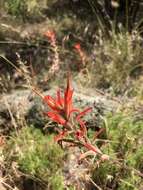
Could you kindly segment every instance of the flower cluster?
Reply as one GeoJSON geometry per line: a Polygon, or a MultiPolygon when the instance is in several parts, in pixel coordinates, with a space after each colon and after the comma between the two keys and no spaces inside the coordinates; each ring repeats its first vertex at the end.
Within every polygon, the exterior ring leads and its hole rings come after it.
{"type": "Polygon", "coordinates": [[[75,49],[79,55],[79,56],[81,60],[83,68],[86,64],[86,56],[81,47],[80,43],[76,43],[74,46],[75,49]]]}
{"type": "Polygon", "coordinates": [[[47,37],[50,43],[51,47],[53,51],[53,57],[54,55],[53,60],[53,62],[51,67],[49,71],[50,76],[51,74],[53,75],[58,71],[59,71],[60,66],[59,55],[58,51],[58,47],[56,43],[56,35],[54,31],[50,30],[49,30],[45,32],[44,35],[45,36],[47,37]]]}
{"type": "Polygon", "coordinates": [[[47,38],[48,36],[48,38],[52,43],[56,41],[56,39],[55,32],[50,30],[46,31],[44,34],[47,38]]]}
{"type": "Polygon", "coordinates": [[[85,157],[86,153],[88,155],[90,154],[97,154],[104,158],[105,160],[105,156],[97,146],[92,145],[90,141],[87,136],[87,130],[85,122],[82,117],[93,109],[90,107],[84,109],[86,110],[81,111],[77,108],[74,107],[73,102],[73,94],[74,90],[72,89],[70,76],[68,76],[67,85],[66,89],[63,96],[62,97],[61,92],[59,89],[57,92],[57,96],[58,97],[54,98],[49,95],[44,96],[43,99],[44,103],[46,103],[50,109],[51,110],[45,113],[51,120],[52,120],[60,125],[59,128],[59,134],[54,139],[58,142],[66,141],[64,142],[71,142],[75,145],[82,147],[83,147],[88,151],[81,157],[85,157]]]}

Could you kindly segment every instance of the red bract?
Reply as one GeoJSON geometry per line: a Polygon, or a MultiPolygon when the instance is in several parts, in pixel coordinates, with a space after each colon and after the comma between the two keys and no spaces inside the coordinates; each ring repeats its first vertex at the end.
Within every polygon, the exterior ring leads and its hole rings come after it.
{"type": "Polygon", "coordinates": [[[65,125],[66,124],[66,120],[60,115],[58,113],[49,111],[50,112],[46,112],[45,115],[46,115],[52,119],[54,121],[62,125],[65,125]]]}
{"type": "Polygon", "coordinates": [[[75,120],[80,126],[80,128],[85,135],[86,133],[86,129],[84,121],[82,121],[81,117],[83,117],[87,112],[91,111],[91,108],[88,108],[81,112],[80,111],[80,110],[73,107],[73,99],[72,101],[73,95],[73,91],[74,91],[71,85],[71,80],[69,75],[67,81],[67,86],[65,91],[64,93],[64,97],[61,96],[61,92],[59,89],[57,92],[57,96],[55,99],[49,95],[45,96],[44,97],[43,99],[46,104],[51,108],[51,111],[46,113],[52,120],[60,124],[64,125],[68,122],[69,122],[71,114],[74,112],[76,112],[78,113],[75,119],[75,120]]]}
{"type": "Polygon", "coordinates": [[[66,90],[64,94],[64,108],[65,114],[68,120],[70,116],[70,114],[73,110],[73,104],[72,106],[73,102],[72,104],[73,89],[71,88],[71,84],[70,77],[69,75],[67,82],[67,86],[66,90]]]}
{"type": "Polygon", "coordinates": [[[54,41],[55,39],[55,33],[52,31],[49,30],[43,34],[51,40],[54,41]]]}
{"type": "Polygon", "coordinates": [[[101,154],[102,156],[102,153],[98,147],[96,147],[89,143],[85,143],[84,146],[89,150],[93,151],[95,153],[101,154]]]}
{"type": "Polygon", "coordinates": [[[63,124],[69,121],[71,113],[75,112],[79,112],[79,110],[74,108],[73,107],[72,97],[73,95],[73,90],[71,86],[71,84],[70,77],[68,77],[67,83],[67,87],[64,93],[64,97],[61,96],[61,93],[59,89],[57,92],[57,97],[55,99],[50,96],[51,95],[44,96],[43,100],[51,109],[50,115],[48,111],[47,114],[50,118],[58,123],[63,124]],[[64,122],[61,118],[65,120],[66,122],[64,123],[64,122]]]}
{"type": "Polygon", "coordinates": [[[76,117],[76,121],[78,122],[80,126],[80,130],[85,134],[83,135],[87,135],[87,130],[85,124],[84,120],[83,122],[81,118],[82,117],[92,110],[92,108],[90,107],[88,108],[87,108],[83,111],[79,113],[76,117]]]}
{"type": "Polygon", "coordinates": [[[48,95],[44,97],[44,102],[46,102],[49,107],[53,110],[59,112],[61,112],[59,111],[63,109],[62,108],[61,99],[59,99],[57,98],[56,100],[50,96],[48,95]]]}
{"type": "Polygon", "coordinates": [[[77,50],[81,50],[81,47],[80,43],[78,43],[74,45],[74,48],[77,50]]]}
{"type": "Polygon", "coordinates": [[[83,111],[78,114],[76,118],[78,120],[82,119],[80,118],[82,117],[92,110],[92,108],[90,107],[88,108],[87,108],[83,111]]]}
{"type": "Polygon", "coordinates": [[[78,123],[80,127],[80,131],[82,131],[82,132],[86,137],[87,135],[87,129],[85,123],[85,121],[79,120],[77,120],[78,123]]]}

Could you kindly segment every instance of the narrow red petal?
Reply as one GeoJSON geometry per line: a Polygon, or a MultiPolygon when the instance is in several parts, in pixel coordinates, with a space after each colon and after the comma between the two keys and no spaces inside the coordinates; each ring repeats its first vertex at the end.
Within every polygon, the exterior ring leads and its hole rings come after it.
{"type": "Polygon", "coordinates": [[[48,104],[49,107],[53,109],[55,107],[56,103],[55,99],[53,98],[49,95],[45,96],[44,97],[44,102],[48,104]]]}
{"type": "Polygon", "coordinates": [[[69,113],[69,118],[73,112],[78,112],[79,114],[80,110],[76,108],[72,108],[69,113]]]}
{"type": "Polygon", "coordinates": [[[45,96],[44,97],[44,102],[48,104],[47,105],[53,110],[56,111],[60,111],[61,109],[61,108],[57,101],[49,95],[45,96]]]}
{"type": "Polygon", "coordinates": [[[87,129],[84,121],[80,120],[79,118],[78,120],[79,125],[80,123],[80,128],[85,136],[87,135],[87,129]]]}
{"type": "Polygon", "coordinates": [[[65,104],[69,103],[72,99],[73,93],[73,89],[71,87],[71,83],[69,78],[67,82],[67,87],[65,93],[65,98],[64,96],[65,100],[65,104]]]}
{"type": "Polygon", "coordinates": [[[69,118],[70,113],[73,105],[72,104],[72,96],[73,92],[69,94],[69,96],[66,101],[65,105],[65,109],[67,117],[69,118]]]}
{"type": "Polygon", "coordinates": [[[57,92],[57,102],[62,108],[64,105],[64,101],[62,97],[61,98],[61,93],[60,88],[57,92]]]}
{"type": "Polygon", "coordinates": [[[98,147],[96,147],[89,143],[85,143],[84,146],[89,150],[91,150],[96,153],[101,154],[102,154],[102,153],[98,147]]]}
{"type": "Polygon", "coordinates": [[[86,109],[78,114],[76,118],[78,120],[87,113],[91,111],[93,109],[90,107],[86,109]]]}
{"type": "Polygon", "coordinates": [[[49,112],[51,111],[44,113],[54,121],[62,125],[65,125],[66,124],[66,120],[61,116],[58,114],[54,112],[49,112]]]}
{"type": "Polygon", "coordinates": [[[72,108],[72,102],[73,90],[71,86],[71,80],[69,75],[67,81],[67,86],[66,90],[64,94],[64,109],[67,117],[68,119],[72,108]]]}

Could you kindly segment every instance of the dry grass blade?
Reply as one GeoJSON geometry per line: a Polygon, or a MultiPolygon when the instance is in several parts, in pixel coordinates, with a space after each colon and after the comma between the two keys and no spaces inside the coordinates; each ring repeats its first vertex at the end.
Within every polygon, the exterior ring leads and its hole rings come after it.
{"type": "Polygon", "coordinates": [[[9,104],[5,98],[4,97],[5,105],[9,113],[12,123],[13,127],[14,126],[16,134],[18,135],[17,128],[18,130],[18,126],[16,121],[10,108],[9,104]]]}

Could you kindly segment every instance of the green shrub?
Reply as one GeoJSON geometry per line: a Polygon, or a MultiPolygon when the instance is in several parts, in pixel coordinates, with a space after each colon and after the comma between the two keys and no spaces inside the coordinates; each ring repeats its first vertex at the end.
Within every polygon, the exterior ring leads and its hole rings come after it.
{"type": "Polygon", "coordinates": [[[48,184],[49,187],[54,190],[56,189],[61,190],[64,188],[63,183],[62,170],[64,154],[60,147],[55,143],[53,141],[53,136],[46,136],[38,129],[36,129],[32,127],[24,127],[26,128],[22,128],[18,135],[14,134],[12,136],[10,140],[8,141],[6,151],[6,159],[9,164],[9,168],[13,161],[17,163],[18,165],[19,170],[30,176],[31,176],[31,178],[35,177],[43,181],[48,184]]]}
{"type": "Polygon", "coordinates": [[[125,116],[122,112],[117,114],[108,116],[107,118],[107,122],[109,127],[109,131],[107,139],[111,140],[110,141],[107,145],[103,147],[103,151],[107,153],[111,157],[109,162],[108,163],[104,163],[100,165],[99,169],[96,168],[94,172],[93,173],[93,177],[96,183],[104,189],[111,188],[111,189],[122,190],[126,189],[129,190],[134,190],[141,189],[141,188],[143,184],[142,179],[139,173],[142,171],[143,165],[143,152],[142,143],[143,137],[142,139],[143,129],[143,121],[134,121],[133,117],[129,116],[125,116]]]}
{"type": "Polygon", "coordinates": [[[44,3],[45,1],[43,0],[43,2],[42,0],[40,5],[40,3],[36,0],[6,0],[5,3],[6,10],[11,14],[13,15],[24,19],[29,18],[37,18],[41,16],[42,16],[41,10],[42,4],[41,6],[42,2],[44,4],[46,3],[44,3]]]}

